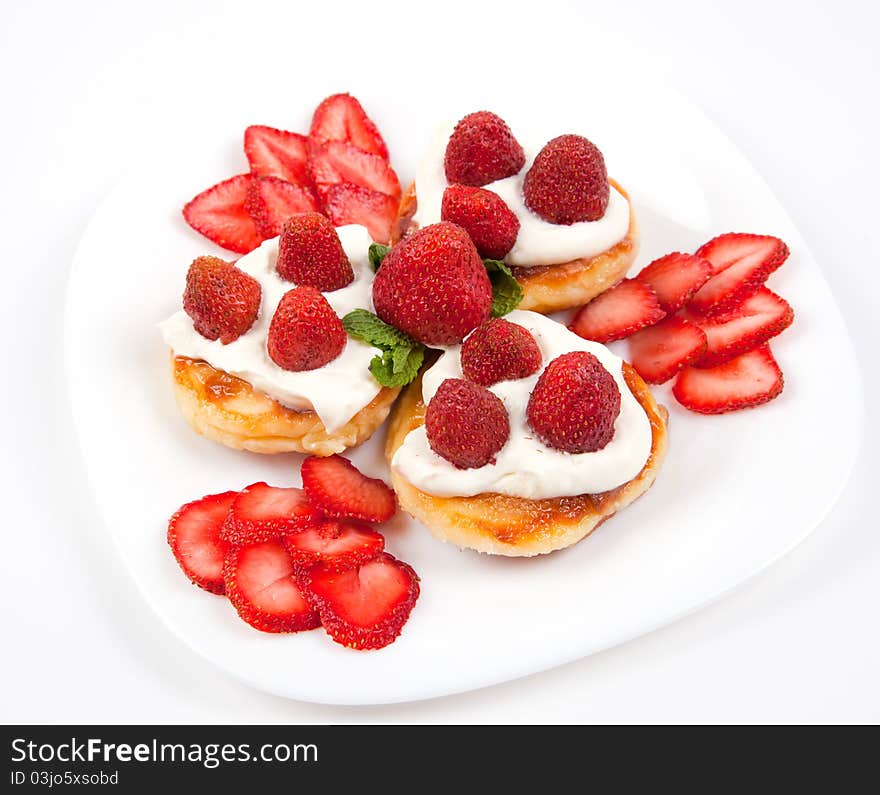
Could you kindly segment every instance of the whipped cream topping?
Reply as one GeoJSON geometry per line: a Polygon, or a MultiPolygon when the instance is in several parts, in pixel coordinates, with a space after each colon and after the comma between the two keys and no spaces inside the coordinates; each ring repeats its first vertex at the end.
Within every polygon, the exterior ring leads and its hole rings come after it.
{"type": "MultiPolygon", "coordinates": [[[[534,335],[543,356],[542,370],[527,378],[501,382],[489,388],[503,401],[509,415],[510,437],[492,464],[462,471],[430,449],[424,425],[411,431],[393,457],[391,467],[419,490],[437,496],[472,496],[484,493],[496,493],[531,499],[538,499],[599,493],[618,487],[636,476],[644,466],[651,452],[652,432],[648,416],[627,385],[622,372],[623,361],[603,345],[580,338],[561,324],[534,312],[515,310],[504,318],[524,327],[534,335]],[[530,395],[542,371],[556,357],[571,351],[586,351],[593,354],[615,379],[621,395],[621,406],[611,441],[600,451],[574,454],[547,447],[533,434],[526,421],[526,409],[530,395]]],[[[439,359],[424,375],[422,385],[423,398],[426,405],[446,378],[463,378],[460,362],[460,345],[446,349],[439,359]]]]}
{"type": "MultiPolygon", "coordinates": [[[[159,325],[164,340],[177,355],[205,361],[250,383],[255,389],[268,395],[289,408],[300,411],[315,410],[329,433],[337,430],[374,399],[381,387],[369,371],[369,363],[377,353],[373,347],[349,337],[341,354],[323,367],[308,371],[292,372],[279,367],[268,355],[267,341],[270,322],[283,295],[296,285],[281,278],[275,269],[279,239],[274,237],[238,260],[236,266],[259,281],[262,290],[261,305],[258,317],[250,329],[235,341],[226,345],[205,338],[195,330],[191,319],[182,309],[159,325]]],[[[322,294],[340,318],[354,309],[363,308],[373,311],[372,296],[373,271],[368,261],[368,251],[372,240],[366,228],[357,224],[337,228],[343,248],[351,263],[356,279],[344,288],[322,294]]]]}
{"type": "MultiPolygon", "coordinates": [[[[543,145],[537,146],[520,140],[526,156],[524,168],[516,175],[482,186],[501,197],[521,223],[515,245],[504,259],[510,265],[525,267],[563,263],[579,258],[591,258],[611,248],[627,236],[630,220],[629,202],[611,185],[608,206],[603,217],[595,221],[586,221],[565,225],[549,223],[527,208],[522,191],[523,180],[543,145]]],[[[421,226],[440,222],[442,198],[447,185],[444,162],[446,148],[455,125],[443,124],[436,131],[422,160],[417,168],[415,181],[417,208],[413,220],[421,226]]]]}

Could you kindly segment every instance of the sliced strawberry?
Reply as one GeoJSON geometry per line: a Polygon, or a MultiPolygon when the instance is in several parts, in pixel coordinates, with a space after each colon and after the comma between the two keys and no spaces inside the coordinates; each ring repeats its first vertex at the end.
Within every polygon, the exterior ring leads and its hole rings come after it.
{"type": "Polygon", "coordinates": [[[673,395],[684,406],[693,411],[706,414],[717,414],[756,406],[770,401],[782,392],[784,383],[782,373],[767,344],[753,350],[716,367],[706,369],[688,368],[680,373],[673,387],[673,395]]]}
{"type": "Polygon", "coordinates": [[[336,642],[354,649],[379,649],[393,642],[400,633],[419,595],[419,578],[411,567],[386,553],[380,553],[374,560],[344,572],[332,572],[322,565],[299,573],[299,582],[308,601],[318,613],[325,629],[336,642]]]}
{"type": "Polygon", "coordinates": [[[224,562],[223,571],[226,593],[241,618],[250,625],[262,631],[275,633],[290,632],[312,629],[320,625],[320,619],[305,598],[296,579],[293,561],[280,540],[274,539],[257,544],[239,547],[230,547],[224,562]]]}
{"type": "Polygon", "coordinates": [[[269,486],[264,482],[258,482],[243,489],[231,504],[227,517],[220,531],[220,536],[223,540],[236,545],[254,544],[302,529],[320,517],[320,513],[313,508],[302,489],[294,488],[281,488],[269,486]]]}
{"type": "Polygon", "coordinates": [[[682,308],[700,287],[711,277],[713,270],[711,264],[696,255],[674,252],[653,261],[638,274],[636,279],[650,286],[656,294],[661,308],[668,313],[672,313],[682,308]]]}
{"type": "Polygon", "coordinates": [[[327,187],[322,193],[322,199],[325,212],[335,225],[360,224],[366,227],[375,242],[386,243],[390,240],[392,224],[396,217],[398,203],[395,197],[350,183],[342,182],[327,187]]]}
{"type": "Polygon", "coordinates": [[[302,567],[311,567],[319,563],[329,570],[337,572],[355,568],[374,558],[384,550],[384,537],[368,525],[353,522],[325,520],[297,533],[284,536],[283,541],[295,564],[302,567]]]}
{"type": "Polygon", "coordinates": [[[763,344],[790,326],[794,318],[793,310],[786,301],[764,286],[734,310],[722,316],[707,318],[690,315],[690,319],[702,328],[707,338],[707,347],[704,353],[696,362],[697,367],[715,367],[763,344]]]}
{"type": "Polygon", "coordinates": [[[602,343],[623,338],[662,319],[665,315],[654,292],[648,285],[633,279],[626,279],[592,300],[579,311],[568,328],[583,338],[602,343]]]}
{"type": "Polygon", "coordinates": [[[321,102],[314,112],[309,137],[311,141],[319,143],[327,141],[341,141],[349,143],[365,151],[387,159],[388,155],[387,147],[377,127],[367,115],[357,99],[345,93],[330,96],[321,102]]]}
{"type": "Polygon", "coordinates": [[[283,223],[291,216],[295,214],[320,211],[317,199],[311,188],[292,184],[276,177],[255,177],[248,188],[245,206],[262,238],[267,239],[279,236],[283,223]]]}
{"type": "Polygon", "coordinates": [[[185,205],[182,212],[186,221],[191,227],[222,247],[240,254],[245,254],[259,246],[262,240],[245,206],[248,188],[253,178],[250,174],[238,175],[212,186],[195,197],[185,205]]]}
{"type": "Polygon", "coordinates": [[[378,155],[370,153],[343,141],[328,141],[323,143],[313,142],[309,144],[309,173],[319,190],[341,182],[349,182],[399,199],[401,190],[398,178],[386,159],[378,155]]]}
{"type": "Polygon", "coordinates": [[[304,187],[310,187],[310,181],[307,169],[307,138],[303,135],[262,125],[253,125],[246,128],[244,135],[244,150],[253,174],[266,177],[277,177],[290,183],[304,187]]]}
{"type": "Polygon", "coordinates": [[[629,338],[631,362],[638,373],[649,383],[660,384],[670,379],[682,368],[696,361],[706,349],[706,336],[702,329],[673,314],[654,326],[643,329],[629,338]]]}
{"type": "Polygon", "coordinates": [[[703,315],[721,315],[733,309],[740,303],[758,290],[764,283],[769,275],[783,264],[789,254],[788,246],[777,237],[750,234],[728,233],[715,238],[701,247],[695,254],[710,262],[715,274],[695,294],[687,306],[690,311],[703,315]]]}
{"type": "Polygon", "coordinates": [[[183,506],[170,518],[167,534],[167,540],[177,561],[189,579],[198,586],[216,594],[224,594],[223,563],[229,545],[220,538],[220,530],[237,492],[231,491],[208,496],[183,506]]]}
{"type": "Polygon", "coordinates": [[[303,486],[309,500],[328,517],[356,519],[369,522],[383,522],[391,518],[396,510],[396,496],[384,481],[363,475],[349,460],[338,455],[326,457],[309,457],[303,462],[301,471],[303,486]]]}

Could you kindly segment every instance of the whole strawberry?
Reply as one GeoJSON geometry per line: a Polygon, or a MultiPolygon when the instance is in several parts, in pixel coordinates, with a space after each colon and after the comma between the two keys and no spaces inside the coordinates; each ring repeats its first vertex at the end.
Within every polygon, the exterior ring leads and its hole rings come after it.
{"type": "Polygon", "coordinates": [[[441,208],[441,219],[457,224],[467,231],[474,243],[481,257],[502,260],[509,252],[515,243],[520,227],[517,217],[497,194],[483,188],[460,185],[450,185],[444,192],[441,208]]]}
{"type": "Polygon", "coordinates": [[[525,328],[502,318],[493,318],[485,322],[466,338],[463,344],[460,355],[461,366],[465,378],[487,388],[501,381],[523,378],[537,372],[542,362],[542,354],[532,334],[525,328]]]}
{"type": "Polygon", "coordinates": [[[528,208],[548,222],[563,225],[569,225],[576,222],[597,220],[603,216],[607,207],[610,191],[604,157],[597,147],[584,137],[576,135],[564,135],[553,139],[540,151],[524,178],[523,189],[524,200],[528,208]]]}
{"type": "Polygon", "coordinates": [[[188,270],[183,298],[183,309],[190,317],[197,332],[209,340],[219,340],[225,345],[235,341],[252,326],[259,312],[261,300],[261,288],[258,281],[233,265],[217,257],[203,256],[195,259],[188,270]]]}
{"type": "Polygon", "coordinates": [[[279,366],[288,371],[305,371],[319,368],[338,357],[346,345],[347,337],[341,321],[322,294],[315,288],[308,286],[298,286],[287,292],[280,301],[270,324],[267,345],[269,356],[279,366]]]}
{"type": "Polygon", "coordinates": [[[460,469],[478,468],[493,462],[509,437],[510,429],[507,411],[502,401],[493,393],[481,386],[462,379],[445,379],[428,405],[425,414],[425,424],[428,442],[433,451],[460,469]]]}
{"type": "Polygon", "coordinates": [[[444,162],[447,182],[473,186],[481,186],[518,173],[525,163],[524,151],[503,119],[489,111],[479,111],[467,115],[458,122],[448,142],[444,162]]]}
{"type": "Polygon", "coordinates": [[[300,286],[311,286],[322,292],[328,292],[343,288],[354,280],[354,273],[333,224],[324,216],[314,211],[291,216],[284,224],[281,231],[276,269],[281,278],[300,286]]]}
{"type": "Polygon", "coordinates": [[[576,351],[559,356],[551,362],[539,378],[527,405],[527,422],[536,435],[549,447],[571,453],[593,452],[604,448],[614,435],[614,423],[620,411],[620,392],[614,379],[593,354],[582,351],[576,351]]]}
{"type": "Polygon", "coordinates": [[[492,300],[491,284],[481,259],[468,234],[459,226],[446,222],[442,222],[422,228],[392,248],[383,261],[373,284],[373,299],[376,312],[381,319],[429,346],[440,346],[458,343],[489,316],[492,300]]]}

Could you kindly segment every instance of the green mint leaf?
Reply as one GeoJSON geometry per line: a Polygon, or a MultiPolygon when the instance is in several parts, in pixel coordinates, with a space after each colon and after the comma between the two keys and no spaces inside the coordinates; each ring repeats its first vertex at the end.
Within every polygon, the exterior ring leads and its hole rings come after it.
{"type": "Polygon", "coordinates": [[[393,351],[384,351],[382,355],[374,357],[370,364],[370,371],[381,385],[387,387],[399,387],[410,383],[417,375],[423,361],[424,353],[424,347],[420,345],[414,348],[398,348],[393,351]]]}
{"type": "Polygon", "coordinates": [[[491,311],[492,317],[500,317],[507,314],[518,306],[523,296],[523,288],[515,279],[510,268],[502,261],[490,259],[483,259],[492,286],[493,298],[491,311]]]}
{"type": "Polygon", "coordinates": [[[369,246],[369,261],[374,271],[378,270],[385,256],[389,253],[390,247],[380,244],[374,243],[369,246]]]}
{"type": "Polygon", "coordinates": [[[369,368],[371,373],[382,386],[389,387],[403,386],[411,382],[416,376],[423,362],[424,354],[424,347],[402,331],[384,322],[374,314],[364,309],[356,309],[344,316],[342,320],[345,329],[349,335],[379,349],[382,353],[372,359],[369,368]]]}
{"type": "Polygon", "coordinates": [[[392,371],[395,375],[401,373],[405,370],[408,359],[413,348],[401,346],[393,349],[391,359],[392,371]]]}
{"type": "Polygon", "coordinates": [[[414,347],[419,344],[408,335],[383,321],[379,317],[365,309],[356,309],[342,317],[343,327],[350,336],[384,350],[400,347],[414,347]]]}
{"type": "Polygon", "coordinates": [[[376,380],[383,386],[389,386],[394,379],[392,364],[391,359],[392,355],[390,351],[385,351],[380,355],[375,356],[371,361],[369,367],[370,371],[376,380]]]}

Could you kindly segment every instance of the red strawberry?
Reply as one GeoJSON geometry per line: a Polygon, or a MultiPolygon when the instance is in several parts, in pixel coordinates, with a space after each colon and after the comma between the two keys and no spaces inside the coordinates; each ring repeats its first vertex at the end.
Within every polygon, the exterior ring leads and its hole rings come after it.
{"type": "Polygon", "coordinates": [[[549,141],[538,154],[523,180],[523,194],[526,206],[543,219],[554,224],[569,225],[576,222],[597,220],[604,216],[609,199],[610,189],[603,155],[595,145],[584,137],[576,135],[563,135],[549,141]]]}
{"type": "Polygon", "coordinates": [[[707,338],[707,350],[696,362],[697,367],[714,367],[753,349],[779,334],[793,322],[794,314],[790,305],[782,298],[763,286],[757,292],[728,314],[712,318],[690,317],[693,322],[701,327],[707,338]]]}
{"type": "Polygon", "coordinates": [[[670,379],[682,368],[697,361],[706,349],[706,335],[701,328],[675,315],[664,319],[654,326],[643,329],[629,338],[630,354],[632,363],[637,372],[649,383],[660,384],[670,379]]]}
{"type": "Polygon", "coordinates": [[[460,469],[478,468],[494,462],[496,454],[501,450],[509,438],[510,432],[508,413],[502,401],[496,395],[480,385],[461,379],[449,379],[443,381],[428,405],[425,415],[425,427],[429,444],[434,452],[460,469]]]}
{"type": "Polygon", "coordinates": [[[447,182],[473,186],[481,186],[518,173],[525,163],[525,156],[522,148],[513,135],[507,124],[496,114],[486,111],[479,111],[467,115],[457,123],[447,145],[444,162],[447,182]]]}
{"type": "Polygon", "coordinates": [[[245,206],[247,191],[252,179],[250,173],[232,177],[209,188],[190,200],[183,208],[183,215],[186,221],[191,227],[222,247],[240,254],[245,254],[259,246],[262,240],[245,206]]]}
{"type": "Polygon", "coordinates": [[[492,318],[483,323],[463,343],[460,354],[461,367],[465,378],[486,388],[500,381],[520,379],[536,373],[542,362],[542,355],[533,335],[525,328],[501,318],[492,318]]]}
{"type": "Polygon", "coordinates": [[[347,459],[338,455],[321,458],[312,456],[304,460],[301,470],[303,486],[309,498],[327,517],[353,519],[377,523],[386,521],[392,517],[396,510],[396,496],[383,480],[366,477],[347,459]]]}
{"type": "Polygon", "coordinates": [[[230,548],[225,559],[223,570],[226,593],[241,618],[247,623],[259,630],[272,633],[295,632],[312,629],[320,625],[320,619],[305,598],[295,577],[295,565],[279,538],[256,544],[230,548]]]}
{"type": "Polygon", "coordinates": [[[327,141],[342,141],[353,145],[362,150],[388,159],[387,147],[377,127],[367,115],[358,100],[348,93],[331,95],[321,102],[314,112],[309,137],[310,141],[320,143],[327,141]]]}
{"type": "Polygon", "coordinates": [[[655,260],[641,270],[635,279],[648,285],[655,293],[662,309],[669,314],[682,308],[694,294],[712,276],[712,265],[696,255],[674,252],[655,260]]]}
{"type": "Polygon", "coordinates": [[[776,237],[750,234],[728,233],[715,238],[701,247],[695,254],[709,261],[715,273],[693,297],[687,306],[690,311],[704,315],[721,315],[727,313],[759,289],[771,273],[781,266],[788,257],[789,251],[785,243],[776,237]]]}
{"type": "Polygon", "coordinates": [[[281,232],[276,269],[281,278],[299,285],[311,286],[323,292],[328,292],[343,288],[354,280],[353,269],[332,223],[325,217],[315,212],[293,215],[285,223],[281,232]]]}
{"type": "Polygon", "coordinates": [[[620,392],[614,379],[594,355],[580,350],[559,356],[550,363],[539,378],[530,396],[526,411],[528,425],[546,446],[572,453],[593,452],[604,448],[614,435],[614,424],[620,411],[620,392]]]}
{"type": "Polygon", "coordinates": [[[319,192],[334,184],[347,182],[394,197],[398,200],[401,192],[398,177],[384,157],[364,151],[356,146],[342,141],[328,141],[323,143],[315,142],[309,144],[309,172],[319,192]]]}
{"type": "Polygon", "coordinates": [[[210,495],[181,507],[170,519],[167,534],[167,540],[177,561],[188,578],[196,585],[215,594],[224,594],[223,563],[229,545],[220,538],[220,530],[237,492],[231,491],[219,494],[210,495]]]}
{"type": "Polygon", "coordinates": [[[293,214],[319,211],[315,196],[310,188],[292,184],[276,177],[255,177],[248,188],[245,206],[252,219],[259,234],[266,240],[280,235],[283,223],[293,214]]]}
{"type": "Polygon", "coordinates": [[[386,553],[381,553],[373,560],[363,564],[358,568],[336,573],[322,566],[300,572],[299,581],[310,603],[319,614],[322,625],[336,642],[353,649],[377,649],[388,645],[398,637],[419,595],[419,578],[411,567],[386,553]]]}
{"type": "Polygon", "coordinates": [[[328,186],[322,190],[322,201],[325,212],[335,225],[359,224],[366,227],[374,241],[387,244],[391,237],[391,227],[396,218],[398,202],[395,197],[347,182],[343,182],[328,186]]]}
{"type": "Polygon", "coordinates": [[[264,482],[257,482],[243,489],[234,499],[220,531],[220,539],[233,544],[242,545],[260,542],[302,529],[320,518],[320,513],[311,506],[303,490],[296,488],[282,488],[269,486],[264,482]]]}
{"type": "Polygon", "coordinates": [[[764,345],[722,364],[708,369],[688,368],[680,373],[673,387],[673,394],[680,404],[693,411],[706,414],[717,414],[757,406],[772,400],[783,391],[783,375],[768,346],[764,345]]]}
{"type": "Polygon", "coordinates": [[[209,340],[220,340],[222,344],[229,344],[246,332],[253,324],[259,312],[261,301],[261,288],[258,281],[228,262],[212,256],[201,256],[192,262],[187,274],[183,300],[183,308],[193,321],[195,330],[209,340]]]}
{"type": "Polygon", "coordinates": [[[339,572],[354,568],[378,556],[384,549],[384,537],[368,525],[351,522],[337,522],[328,520],[286,537],[282,539],[296,566],[309,568],[320,563],[327,571],[339,572]]]}
{"type": "Polygon", "coordinates": [[[481,257],[502,260],[509,252],[515,243],[520,227],[520,223],[516,216],[498,195],[482,188],[459,185],[450,185],[444,192],[441,209],[441,219],[460,225],[471,237],[481,257]]]}
{"type": "Polygon", "coordinates": [[[311,286],[298,286],[287,292],[280,301],[271,321],[268,334],[267,347],[270,358],[281,368],[295,372],[313,370],[321,367],[337,358],[345,347],[348,338],[341,321],[323,295],[311,286]]]}
{"type": "Polygon", "coordinates": [[[310,182],[307,170],[307,138],[303,135],[262,125],[253,125],[246,128],[244,135],[244,150],[253,174],[265,177],[276,177],[303,188],[310,188],[310,182]]]}
{"type": "Polygon", "coordinates": [[[599,295],[583,307],[576,315],[568,328],[583,338],[603,343],[623,338],[662,319],[665,314],[660,306],[656,295],[650,287],[642,282],[632,279],[625,279],[609,290],[599,295]]]}
{"type": "Polygon", "coordinates": [[[373,299],[376,311],[381,319],[429,346],[448,345],[458,343],[489,316],[492,300],[492,289],[486,270],[472,241],[462,228],[446,221],[419,229],[390,250],[376,276],[373,287],[373,299]]]}

